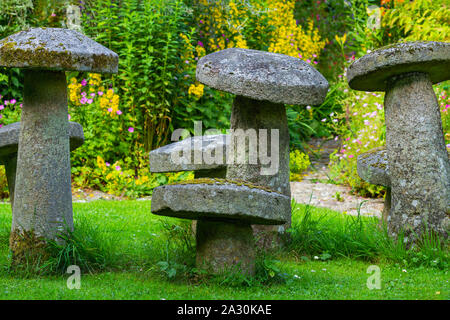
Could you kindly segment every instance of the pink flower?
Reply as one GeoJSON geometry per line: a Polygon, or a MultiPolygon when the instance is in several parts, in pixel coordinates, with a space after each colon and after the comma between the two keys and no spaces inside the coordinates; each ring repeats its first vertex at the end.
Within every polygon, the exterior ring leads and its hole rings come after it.
{"type": "Polygon", "coordinates": [[[15,99],[11,99],[10,102],[11,104],[15,104],[16,102],[16,100],[15,99]]]}
{"type": "Polygon", "coordinates": [[[0,105],[0,110],[3,110],[4,109],[4,105],[0,105]]]}
{"type": "Polygon", "coordinates": [[[309,59],[306,60],[307,63],[311,63],[311,60],[309,59]]]}
{"type": "Polygon", "coordinates": [[[0,113],[0,119],[4,118],[3,117],[2,113],[1,115],[0,113]]]}
{"type": "Polygon", "coordinates": [[[90,95],[91,97],[95,97],[96,94],[95,93],[91,93],[90,95]]]}
{"type": "Polygon", "coordinates": [[[120,171],[121,169],[121,167],[119,166],[117,166],[115,167],[116,171],[120,171]]]}
{"type": "Polygon", "coordinates": [[[355,156],[353,155],[348,155],[348,158],[353,158],[355,156]]]}
{"type": "Polygon", "coordinates": [[[87,103],[90,104],[92,104],[93,100],[94,99],[87,99],[87,103]]]}
{"type": "Polygon", "coordinates": [[[134,132],[134,128],[133,127],[129,127],[128,130],[131,134],[132,133],[134,132]]]}
{"type": "Polygon", "coordinates": [[[69,114],[68,116],[68,120],[70,120],[71,119],[71,115],[69,114]]]}
{"type": "Polygon", "coordinates": [[[113,111],[112,108],[108,108],[107,111],[111,113],[113,111]]]}
{"type": "Polygon", "coordinates": [[[121,110],[117,110],[116,113],[117,115],[121,115],[122,113],[122,111],[121,110]]]}
{"type": "Polygon", "coordinates": [[[110,165],[110,163],[109,162],[105,162],[105,164],[108,168],[110,165]]]}
{"type": "Polygon", "coordinates": [[[85,80],[84,78],[81,82],[81,85],[84,86],[87,84],[86,78],[85,80]]]}
{"type": "Polygon", "coordinates": [[[83,104],[87,104],[85,103],[89,100],[85,97],[83,97],[80,99],[80,103],[83,104]]]}
{"type": "Polygon", "coordinates": [[[99,91],[98,94],[100,96],[102,96],[104,93],[101,91],[99,91]]]}
{"type": "Polygon", "coordinates": [[[198,43],[198,46],[204,47],[203,43],[200,41],[198,41],[197,45],[198,43]]]}

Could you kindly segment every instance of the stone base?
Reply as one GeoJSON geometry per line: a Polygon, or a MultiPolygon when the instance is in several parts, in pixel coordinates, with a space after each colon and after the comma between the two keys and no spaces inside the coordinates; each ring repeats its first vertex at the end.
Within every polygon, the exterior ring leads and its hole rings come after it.
{"type": "Polygon", "coordinates": [[[249,275],[253,275],[255,271],[254,258],[255,260],[255,249],[252,229],[249,224],[240,224],[217,221],[211,221],[199,220],[197,223],[196,237],[197,251],[196,263],[198,268],[201,268],[213,273],[220,273],[228,270],[232,271],[237,270],[249,275]]]}

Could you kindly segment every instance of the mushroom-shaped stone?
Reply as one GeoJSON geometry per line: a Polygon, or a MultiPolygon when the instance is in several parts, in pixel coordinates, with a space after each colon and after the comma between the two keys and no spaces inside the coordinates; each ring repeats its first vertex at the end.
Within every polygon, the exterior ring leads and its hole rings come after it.
{"type": "Polygon", "coordinates": [[[35,28],[12,35],[0,41],[0,66],[25,68],[23,103],[17,162],[17,169],[11,238],[10,244],[14,260],[20,261],[28,252],[32,253],[34,248],[41,246],[41,242],[50,239],[59,239],[58,234],[68,229],[73,229],[69,136],[69,124],[68,120],[66,70],[115,73],[118,67],[118,57],[115,53],[73,30],[53,28],[35,28]],[[20,248],[27,248],[24,253],[20,248]]]}
{"type": "MultiPolygon", "coordinates": [[[[231,157],[235,162],[227,166],[226,178],[243,180],[268,187],[290,197],[289,172],[289,135],[286,112],[284,104],[314,105],[322,103],[327,93],[328,87],[328,82],[320,73],[308,64],[300,59],[280,54],[239,48],[231,48],[206,55],[200,59],[197,66],[196,75],[198,81],[213,88],[231,93],[236,95],[233,104],[231,119],[231,153],[238,157],[231,157]],[[241,156],[245,161],[239,161],[241,156]]],[[[273,232],[263,236],[271,243],[273,232]]],[[[290,227],[290,218],[287,223],[284,227],[290,227]]]]}
{"type": "Polygon", "coordinates": [[[354,62],[348,69],[347,76],[350,87],[357,90],[376,91],[385,90],[386,147],[392,195],[392,206],[389,215],[389,230],[395,235],[405,228],[409,244],[415,240],[415,234],[420,235],[426,226],[437,234],[448,237],[447,213],[450,200],[450,163],[446,151],[439,106],[431,84],[450,78],[450,43],[432,42],[403,43],[374,51],[354,62]]]}
{"type": "MultiPolygon", "coordinates": [[[[0,128],[0,165],[5,165],[6,174],[10,196],[11,207],[13,208],[15,183],[17,162],[17,155],[19,140],[20,126],[20,122],[17,122],[0,128]]],[[[84,135],[82,126],[75,122],[69,122],[69,127],[70,149],[72,151],[78,148],[84,143],[84,135]]]]}
{"type": "Polygon", "coordinates": [[[159,148],[151,151],[149,155],[150,161],[150,172],[167,172],[190,171],[194,171],[196,176],[200,175],[219,178],[220,173],[223,172],[226,166],[226,160],[227,144],[229,140],[226,135],[210,135],[190,137],[159,148]]]}
{"type": "Polygon", "coordinates": [[[231,181],[223,179],[196,179],[177,184],[163,186],[155,188],[152,197],[152,213],[167,216],[198,220],[197,241],[197,265],[205,267],[215,272],[219,272],[240,263],[241,270],[247,273],[254,273],[254,251],[251,224],[262,224],[269,225],[285,223],[289,217],[290,198],[267,188],[240,181],[231,181]]]}

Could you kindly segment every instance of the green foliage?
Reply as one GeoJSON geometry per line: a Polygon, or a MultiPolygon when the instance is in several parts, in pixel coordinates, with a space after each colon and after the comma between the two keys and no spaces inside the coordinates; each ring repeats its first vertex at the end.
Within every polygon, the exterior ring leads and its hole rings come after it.
{"type": "Polygon", "coordinates": [[[289,164],[290,168],[290,181],[301,181],[302,179],[302,173],[307,170],[311,163],[307,154],[302,152],[298,150],[293,150],[295,151],[290,152],[290,160],[289,164]]]}
{"type": "MultiPolygon", "coordinates": [[[[378,218],[370,218],[359,216],[345,216],[334,214],[330,211],[319,213],[315,208],[308,205],[301,205],[293,203],[292,209],[292,227],[289,231],[292,237],[291,247],[297,254],[313,256],[317,260],[325,260],[345,257],[365,260],[373,262],[382,259],[386,259],[404,267],[431,267],[445,270],[450,264],[450,256],[448,250],[448,240],[444,243],[427,230],[423,235],[417,245],[411,249],[406,249],[401,233],[397,240],[390,237],[385,226],[380,226],[378,218]]],[[[362,202],[359,208],[364,204],[362,202]]]]}
{"type": "Polygon", "coordinates": [[[436,41],[449,41],[450,37],[450,8],[448,0],[417,0],[413,1],[396,2],[391,9],[387,10],[382,20],[384,36],[385,42],[394,43],[398,41],[415,41],[419,40],[436,41]]]}

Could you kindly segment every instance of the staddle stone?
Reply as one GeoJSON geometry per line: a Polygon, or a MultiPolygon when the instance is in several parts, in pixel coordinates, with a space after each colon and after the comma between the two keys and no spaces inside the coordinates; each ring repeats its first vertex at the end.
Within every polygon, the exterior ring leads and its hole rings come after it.
{"type": "Polygon", "coordinates": [[[218,220],[241,223],[275,225],[285,223],[288,217],[286,214],[287,210],[290,206],[290,198],[279,193],[265,190],[253,185],[244,183],[232,182],[222,179],[198,179],[172,185],[161,186],[154,189],[152,197],[152,203],[151,210],[154,214],[188,219],[205,220],[218,220]]]}
{"type": "Polygon", "coordinates": [[[257,100],[266,100],[278,104],[321,104],[328,91],[328,82],[318,71],[302,60],[286,55],[255,50],[236,48],[231,48],[215,52],[201,58],[197,65],[196,74],[197,80],[213,88],[238,95],[257,100]]]}
{"type": "Polygon", "coordinates": [[[58,71],[82,71],[100,73],[117,73],[118,69],[118,55],[112,51],[94,41],[82,34],[74,30],[55,28],[34,28],[11,35],[0,41],[0,66],[10,67],[53,70],[58,71]]]}
{"type": "Polygon", "coordinates": [[[347,70],[347,77],[350,87],[356,90],[365,91],[385,91],[388,89],[387,80],[395,76],[407,73],[416,72],[426,73],[430,76],[430,80],[433,84],[450,79],[450,43],[429,41],[430,42],[418,41],[397,44],[381,48],[373,51],[354,62],[347,70]]]}

